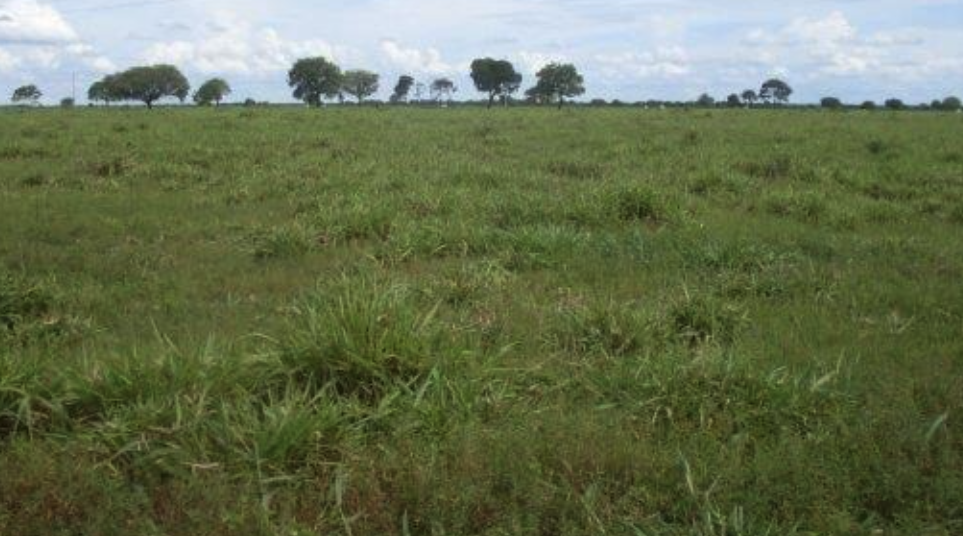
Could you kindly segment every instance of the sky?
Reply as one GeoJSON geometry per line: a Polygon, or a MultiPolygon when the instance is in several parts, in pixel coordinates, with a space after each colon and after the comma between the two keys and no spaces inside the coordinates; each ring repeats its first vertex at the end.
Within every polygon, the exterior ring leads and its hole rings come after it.
{"type": "Polygon", "coordinates": [[[382,74],[380,98],[386,98],[400,74],[409,74],[426,83],[438,77],[452,78],[459,88],[458,98],[479,98],[468,76],[471,59],[489,56],[511,60],[530,86],[539,67],[553,61],[574,63],[586,78],[586,97],[633,101],[653,99],[692,100],[705,91],[718,98],[751,88],[776,75],[795,87],[794,102],[813,102],[832,95],[851,103],[895,97],[916,103],[963,93],[963,0],[742,0],[736,3],[717,0],[31,0],[0,0],[0,103],[19,85],[35,83],[44,91],[47,104],[76,93],[82,103],[88,86],[105,74],[135,65],[169,63],[179,66],[196,86],[211,76],[225,77],[234,88],[234,99],[252,98],[277,102],[292,100],[286,81],[287,68],[299,57],[326,56],[346,69],[365,68],[382,74]]]}

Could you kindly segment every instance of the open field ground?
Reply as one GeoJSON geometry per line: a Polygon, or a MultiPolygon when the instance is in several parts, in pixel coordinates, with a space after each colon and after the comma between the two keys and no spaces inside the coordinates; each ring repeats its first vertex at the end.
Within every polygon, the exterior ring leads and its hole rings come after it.
{"type": "Polygon", "coordinates": [[[0,535],[266,535],[625,535],[960,534],[963,530],[963,116],[937,113],[750,111],[328,109],[118,110],[0,112],[0,535]]]}

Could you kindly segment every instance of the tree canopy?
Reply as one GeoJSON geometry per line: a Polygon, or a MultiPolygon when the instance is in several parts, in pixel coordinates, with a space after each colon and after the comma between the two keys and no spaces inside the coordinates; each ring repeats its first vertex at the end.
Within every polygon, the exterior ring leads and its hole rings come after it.
{"type": "Polygon", "coordinates": [[[787,103],[794,90],[783,80],[774,78],[766,81],[762,86],[759,95],[762,100],[773,103],[787,103]]]}
{"type": "Polygon", "coordinates": [[[522,81],[522,75],[516,72],[513,65],[505,60],[497,60],[490,58],[475,59],[471,65],[471,77],[477,90],[488,94],[488,108],[492,106],[496,97],[505,98],[518,90],[522,81]]]}
{"type": "Polygon", "coordinates": [[[311,106],[320,106],[323,100],[337,97],[341,91],[343,76],[341,70],[337,65],[323,57],[299,59],[290,70],[288,74],[288,84],[293,90],[293,96],[311,106]]]}
{"type": "Polygon", "coordinates": [[[560,109],[567,98],[573,98],[585,94],[584,79],[578,72],[575,66],[571,64],[550,63],[538,71],[536,85],[527,92],[528,96],[540,102],[547,102],[556,103],[560,109]]]}
{"type": "Polygon", "coordinates": [[[29,84],[16,88],[13,93],[11,99],[12,103],[24,103],[35,104],[39,101],[43,94],[37,86],[33,84],[29,84]]]}
{"type": "Polygon", "coordinates": [[[825,97],[821,99],[820,104],[822,108],[831,109],[839,109],[843,107],[843,103],[839,98],[833,97],[825,97]]]}
{"type": "Polygon", "coordinates": [[[450,101],[453,95],[457,90],[453,81],[447,78],[438,78],[432,82],[430,90],[434,100],[443,101],[450,101]]]}
{"type": "Polygon", "coordinates": [[[209,105],[212,103],[219,106],[223,99],[232,92],[230,85],[223,78],[214,78],[205,82],[195,93],[193,98],[195,103],[199,105],[209,105]]]}
{"type": "Polygon", "coordinates": [[[379,75],[370,71],[364,70],[349,70],[344,73],[342,83],[342,90],[346,93],[356,98],[360,105],[364,99],[373,95],[379,90],[379,75]]]}
{"type": "Polygon", "coordinates": [[[401,75],[397,83],[390,98],[391,102],[397,103],[400,102],[405,102],[408,98],[411,89],[415,83],[414,78],[409,75],[401,75]]]}
{"type": "Polygon", "coordinates": [[[141,101],[150,109],[158,101],[168,97],[173,97],[183,102],[190,92],[190,85],[185,76],[175,67],[171,65],[162,64],[158,65],[135,67],[102,80],[103,85],[97,88],[96,95],[101,96],[103,101],[118,100],[141,101]]]}

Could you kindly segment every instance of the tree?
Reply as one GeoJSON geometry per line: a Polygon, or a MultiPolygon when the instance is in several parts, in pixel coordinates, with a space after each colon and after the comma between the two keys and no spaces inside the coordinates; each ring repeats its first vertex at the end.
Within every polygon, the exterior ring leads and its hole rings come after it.
{"type": "Polygon", "coordinates": [[[754,90],[748,89],[741,94],[742,99],[747,105],[751,107],[754,103],[758,101],[758,95],[754,90]]]}
{"type": "Polygon", "coordinates": [[[760,91],[759,96],[763,101],[774,103],[787,103],[794,90],[785,82],[779,79],[770,79],[763,84],[760,91]]]}
{"type": "Polygon", "coordinates": [[[112,77],[105,91],[117,100],[142,101],[149,109],[153,108],[154,103],[166,97],[174,97],[183,102],[189,94],[190,85],[186,78],[177,68],[171,65],[155,65],[135,67],[112,77]]]}
{"type": "Polygon", "coordinates": [[[123,95],[120,86],[119,75],[107,75],[102,79],[92,84],[88,90],[87,96],[89,101],[94,102],[103,102],[105,106],[109,106],[111,102],[123,100],[123,95]]]}
{"type": "Polygon", "coordinates": [[[713,107],[715,104],[715,99],[707,93],[704,93],[697,98],[696,104],[700,107],[713,107]]]}
{"type": "Polygon", "coordinates": [[[516,72],[513,65],[508,61],[489,58],[475,59],[471,65],[471,77],[477,90],[488,94],[488,108],[492,107],[496,97],[503,98],[507,104],[507,97],[518,90],[522,81],[522,75],[516,72]]]}
{"type": "Polygon", "coordinates": [[[734,108],[738,108],[742,106],[742,102],[738,94],[733,93],[728,96],[726,102],[727,106],[734,108]]]}
{"type": "Polygon", "coordinates": [[[454,83],[449,78],[440,78],[433,81],[430,88],[433,99],[437,101],[442,101],[449,102],[452,100],[452,96],[457,90],[454,83]]]}
{"type": "Polygon", "coordinates": [[[39,88],[35,85],[31,84],[19,87],[12,93],[11,101],[16,104],[23,103],[32,105],[36,105],[42,96],[43,95],[39,88]]]}
{"type": "Polygon", "coordinates": [[[584,80],[583,76],[579,74],[575,66],[571,64],[550,63],[537,72],[537,84],[525,94],[538,101],[555,102],[560,110],[564,104],[566,98],[572,98],[585,94],[584,80]]]}
{"type": "Polygon", "coordinates": [[[861,104],[860,108],[864,110],[874,110],[878,107],[877,106],[875,102],[870,100],[871,101],[866,101],[861,104]]]}
{"type": "Polygon", "coordinates": [[[406,102],[411,89],[415,82],[414,78],[408,75],[401,75],[390,98],[390,102],[395,103],[402,102],[406,102]]]}
{"type": "Polygon", "coordinates": [[[902,100],[895,98],[887,99],[884,104],[887,109],[894,110],[901,110],[905,108],[905,104],[902,100]]]}
{"type": "Polygon", "coordinates": [[[362,70],[350,70],[344,73],[342,83],[342,90],[346,93],[356,98],[359,104],[366,98],[376,93],[379,88],[379,75],[370,71],[362,70]]]}
{"type": "Polygon", "coordinates": [[[343,75],[339,67],[322,56],[298,60],[290,70],[288,74],[288,85],[293,88],[293,96],[311,106],[317,107],[321,105],[323,99],[331,99],[338,96],[342,88],[343,75]]]}
{"type": "Polygon", "coordinates": [[[951,96],[944,99],[939,107],[944,111],[956,112],[963,108],[963,104],[959,97],[951,96]]]}
{"type": "Polygon", "coordinates": [[[202,106],[206,106],[213,103],[218,107],[223,99],[232,92],[230,85],[224,79],[218,78],[214,78],[205,82],[195,93],[193,97],[195,103],[202,106]]]}
{"type": "Polygon", "coordinates": [[[73,108],[75,105],[75,99],[71,97],[68,97],[61,99],[60,104],[61,108],[73,108]]]}
{"type": "Polygon", "coordinates": [[[822,108],[831,109],[840,109],[844,106],[841,100],[835,97],[824,97],[820,102],[822,108]]]}

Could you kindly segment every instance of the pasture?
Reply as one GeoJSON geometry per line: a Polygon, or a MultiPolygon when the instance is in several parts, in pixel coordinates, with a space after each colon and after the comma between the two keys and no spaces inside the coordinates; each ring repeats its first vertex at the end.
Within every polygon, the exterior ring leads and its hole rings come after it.
{"type": "Polygon", "coordinates": [[[963,121],[956,114],[777,110],[505,109],[397,109],[103,109],[0,111],[0,535],[286,535],[647,535],[960,534],[963,523],[963,121]]]}

